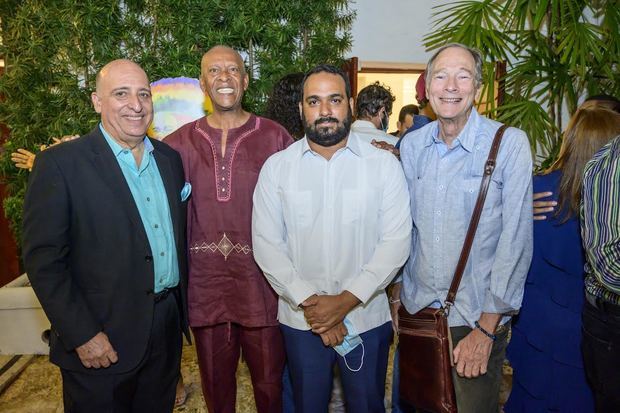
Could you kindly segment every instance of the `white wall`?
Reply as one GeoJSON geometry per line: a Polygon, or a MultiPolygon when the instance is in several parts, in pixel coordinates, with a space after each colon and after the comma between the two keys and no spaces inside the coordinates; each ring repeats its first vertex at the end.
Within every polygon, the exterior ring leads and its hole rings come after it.
{"type": "Polygon", "coordinates": [[[345,56],[350,57],[358,57],[361,62],[368,61],[395,62],[418,64],[425,64],[431,55],[425,51],[422,41],[423,37],[431,31],[433,7],[452,2],[448,0],[354,0],[350,2],[349,7],[357,12],[357,16],[352,28],[353,43],[351,51],[345,56]]]}

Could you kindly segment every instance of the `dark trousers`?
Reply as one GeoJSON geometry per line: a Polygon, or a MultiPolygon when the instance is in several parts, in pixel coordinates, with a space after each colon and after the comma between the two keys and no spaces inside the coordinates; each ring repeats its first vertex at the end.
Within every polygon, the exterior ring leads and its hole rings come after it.
{"type": "Polygon", "coordinates": [[[126,373],[105,375],[95,375],[61,369],[63,384],[63,395],[65,413],[120,413],[131,412],[140,413],[144,412],[167,413],[172,412],[174,405],[176,384],[179,376],[182,342],[178,304],[174,294],[169,294],[166,298],[155,304],[150,338],[144,358],[135,369],[126,373]]]}
{"type": "Polygon", "coordinates": [[[620,412],[620,306],[608,304],[601,304],[598,308],[586,301],[584,305],[582,316],[582,348],[584,359],[584,366],[587,378],[591,385],[594,393],[596,411],[601,413],[614,412],[620,412]]]}
{"type": "MultiPolygon", "coordinates": [[[[499,410],[499,394],[502,377],[502,368],[508,342],[509,322],[507,325],[499,327],[496,333],[497,338],[492,347],[491,354],[488,362],[487,373],[475,378],[467,378],[458,376],[455,369],[453,367],[453,377],[457,402],[458,413],[497,413],[499,410]]],[[[471,328],[463,326],[450,328],[452,336],[453,344],[455,347],[461,339],[471,332],[471,328]]]]}
{"type": "Polygon", "coordinates": [[[203,394],[209,413],[234,413],[236,402],[236,372],[241,351],[250,371],[257,413],[278,413],[282,411],[282,380],[285,361],[284,347],[280,330],[277,326],[255,327],[244,327],[235,323],[192,328],[196,344],[197,355],[201,376],[203,394]]]}
{"type": "Polygon", "coordinates": [[[392,334],[391,324],[389,322],[361,334],[363,343],[346,355],[346,361],[332,348],[324,345],[319,335],[307,331],[294,329],[281,324],[286,350],[296,413],[308,413],[327,412],[332,389],[334,364],[338,364],[343,386],[347,412],[363,413],[368,412],[384,412],[385,381],[390,341],[392,334]],[[361,367],[360,371],[352,371],[361,367]]]}

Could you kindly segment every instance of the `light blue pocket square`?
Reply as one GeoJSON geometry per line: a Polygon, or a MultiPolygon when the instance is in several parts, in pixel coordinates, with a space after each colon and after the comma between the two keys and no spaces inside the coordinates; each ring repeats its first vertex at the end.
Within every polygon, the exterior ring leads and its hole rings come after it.
{"type": "Polygon", "coordinates": [[[181,200],[182,202],[186,201],[189,197],[191,193],[191,185],[189,182],[185,182],[183,189],[181,191],[181,200]]]}

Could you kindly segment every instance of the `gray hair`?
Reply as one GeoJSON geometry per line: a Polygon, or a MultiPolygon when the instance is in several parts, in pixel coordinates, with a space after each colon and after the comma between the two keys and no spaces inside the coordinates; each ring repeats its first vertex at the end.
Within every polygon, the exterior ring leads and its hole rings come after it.
{"type": "Polygon", "coordinates": [[[427,89],[429,88],[431,79],[432,79],[433,66],[436,59],[440,53],[449,48],[457,47],[468,51],[474,59],[474,85],[477,90],[482,84],[482,67],[483,61],[481,53],[477,49],[469,47],[460,43],[449,43],[439,48],[428,61],[426,70],[425,85],[427,89]]]}

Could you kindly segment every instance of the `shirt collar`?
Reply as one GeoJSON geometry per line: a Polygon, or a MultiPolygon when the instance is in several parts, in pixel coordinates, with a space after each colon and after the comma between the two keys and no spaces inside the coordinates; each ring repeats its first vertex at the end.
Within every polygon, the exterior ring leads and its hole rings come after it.
{"type": "MultiPolygon", "coordinates": [[[[472,152],[474,145],[479,122],[480,122],[480,116],[475,107],[473,107],[470,114],[467,122],[464,128],[454,140],[454,148],[459,144],[468,152],[472,152]]],[[[439,121],[435,121],[431,133],[427,135],[425,146],[429,146],[435,143],[443,143],[443,140],[439,139],[439,121]]]]}
{"type": "Polygon", "coordinates": [[[365,128],[376,129],[378,130],[373,123],[367,120],[358,119],[354,121],[352,125],[352,128],[365,128]]]}
{"type": "MultiPolygon", "coordinates": [[[[100,122],[99,127],[105,139],[116,157],[120,156],[126,148],[124,148],[113,139],[105,129],[100,122]]],[[[145,136],[144,138],[145,152],[150,154],[155,149],[149,139],[145,136]]]]}
{"type": "MultiPolygon", "coordinates": [[[[359,137],[353,132],[350,132],[348,136],[346,146],[341,150],[349,150],[356,155],[360,157],[363,155],[361,150],[359,137]]],[[[305,135],[302,140],[301,155],[303,156],[308,152],[315,153],[311,148],[308,142],[308,139],[305,135]]]]}

